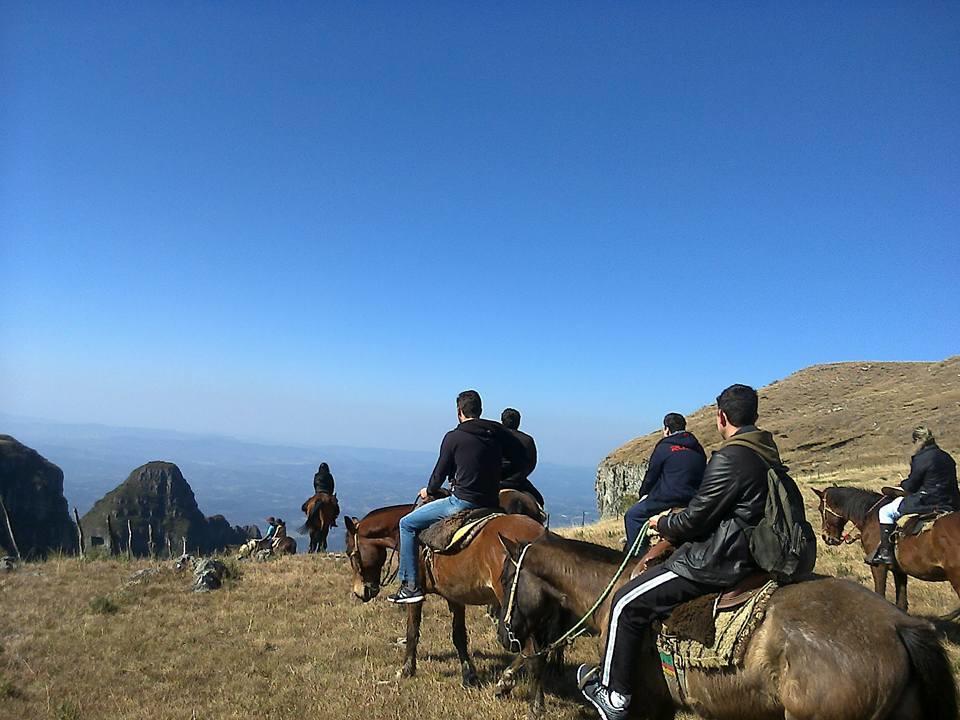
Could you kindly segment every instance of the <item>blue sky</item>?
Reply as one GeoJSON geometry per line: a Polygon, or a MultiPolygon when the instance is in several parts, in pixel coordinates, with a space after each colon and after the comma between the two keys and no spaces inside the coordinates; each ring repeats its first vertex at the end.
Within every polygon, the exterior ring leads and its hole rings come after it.
{"type": "Polygon", "coordinates": [[[959,352],[960,322],[960,6],[949,3],[132,3],[47,3],[0,5],[0,403],[7,412],[63,420],[215,432],[289,442],[430,449],[453,423],[452,398],[467,386],[479,389],[491,417],[508,404],[520,408],[545,460],[592,465],[625,439],[655,428],[665,411],[692,411],[733,381],[762,385],[809,364],[834,361],[940,359],[959,352]]]}

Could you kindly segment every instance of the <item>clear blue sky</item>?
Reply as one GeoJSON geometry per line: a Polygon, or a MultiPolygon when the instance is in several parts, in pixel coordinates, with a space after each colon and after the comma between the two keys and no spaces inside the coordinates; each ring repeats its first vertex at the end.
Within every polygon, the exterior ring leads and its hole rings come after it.
{"type": "Polygon", "coordinates": [[[492,417],[508,404],[520,408],[545,460],[593,465],[621,441],[656,427],[665,411],[692,411],[733,381],[761,385],[812,363],[866,359],[940,359],[960,351],[960,5],[953,3],[150,3],[8,2],[0,11],[0,410],[53,419],[206,431],[295,442],[431,449],[454,422],[453,399],[461,388],[478,388],[492,417]]]}

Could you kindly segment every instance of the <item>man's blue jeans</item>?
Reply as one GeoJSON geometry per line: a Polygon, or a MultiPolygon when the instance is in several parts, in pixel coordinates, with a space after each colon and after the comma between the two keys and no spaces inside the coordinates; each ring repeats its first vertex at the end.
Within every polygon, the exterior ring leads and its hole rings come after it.
{"type": "Polygon", "coordinates": [[[439,520],[461,511],[481,507],[452,495],[446,498],[436,500],[427,503],[403,517],[399,522],[400,536],[400,564],[398,574],[399,579],[409,585],[418,585],[418,533],[439,520]]]}
{"type": "Polygon", "coordinates": [[[645,498],[628,509],[625,515],[624,522],[626,534],[626,549],[629,550],[638,536],[643,523],[656,514],[663,511],[672,508],[671,504],[645,498]]]}

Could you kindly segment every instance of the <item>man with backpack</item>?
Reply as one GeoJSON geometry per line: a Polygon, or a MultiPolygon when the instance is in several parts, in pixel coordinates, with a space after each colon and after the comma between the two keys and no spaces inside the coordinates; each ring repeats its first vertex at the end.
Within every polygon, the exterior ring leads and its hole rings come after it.
{"type": "Polygon", "coordinates": [[[664,564],[654,567],[626,584],[613,596],[605,649],[600,667],[580,666],[577,680],[583,694],[605,720],[619,720],[628,716],[635,668],[650,624],[667,616],[674,607],[690,599],[729,588],[759,569],[775,571],[783,580],[812,570],[815,553],[815,537],[803,514],[802,497],[780,461],[778,449],[770,433],[756,428],[758,397],[754,388],[740,384],[727,387],[717,399],[716,425],[724,442],[708,462],[700,488],[684,510],[671,515],[668,511],[650,518],[651,526],[678,548],[664,564]]]}

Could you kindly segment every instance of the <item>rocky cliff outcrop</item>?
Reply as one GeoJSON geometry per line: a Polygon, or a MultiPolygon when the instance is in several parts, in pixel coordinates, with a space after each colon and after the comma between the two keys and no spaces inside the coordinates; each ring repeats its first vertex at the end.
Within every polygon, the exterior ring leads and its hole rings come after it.
{"type": "Polygon", "coordinates": [[[639,488],[647,468],[647,461],[633,462],[615,462],[605,459],[598,468],[595,486],[598,511],[601,517],[614,517],[622,515],[629,506],[637,501],[639,488]]]}
{"type": "Polygon", "coordinates": [[[231,526],[222,515],[206,518],[199,509],[193,491],[177,466],[173,463],[154,461],[135,469],[123,483],[98,501],[81,520],[88,546],[107,545],[111,542],[107,518],[114,533],[113,542],[118,550],[125,551],[128,544],[128,520],[132,536],[132,553],[138,555],[148,555],[151,533],[157,551],[164,550],[168,539],[173,549],[179,550],[185,537],[188,550],[206,553],[222,550],[228,546],[244,543],[249,535],[241,528],[231,526]]]}
{"type": "MultiPolygon", "coordinates": [[[[0,496],[7,511],[18,548],[24,557],[38,557],[55,550],[73,552],[76,548],[76,529],[68,514],[67,502],[63,494],[63,472],[38,453],[8,435],[0,435],[0,496]]],[[[13,554],[13,548],[6,525],[0,512],[0,553],[13,554]]]]}
{"type": "MultiPolygon", "coordinates": [[[[915,425],[925,424],[933,429],[941,446],[955,456],[960,449],[960,355],[938,362],[852,362],[812,366],[760,389],[759,426],[773,432],[783,457],[795,477],[829,475],[841,482],[844,469],[900,465],[906,475],[912,450],[910,432],[915,425]]],[[[598,506],[602,516],[612,517],[637,499],[637,491],[650,454],[661,434],[656,431],[630,441],[612,452],[598,467],[596,486],[598,506]]],[[[710,404],[687,416],[687,428],[697,436],[709,454],[721,442],[715,426],[715,405],[710,404]]]]}

